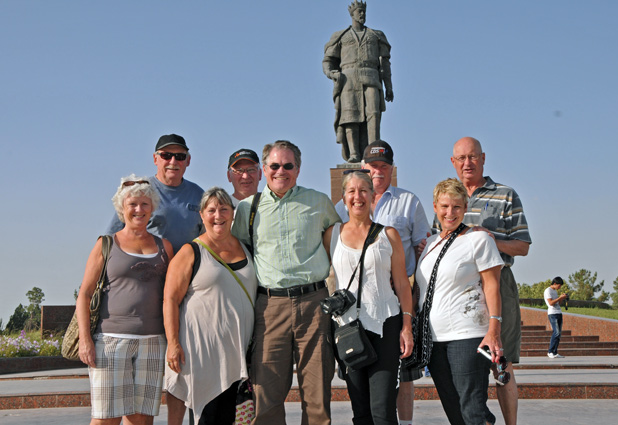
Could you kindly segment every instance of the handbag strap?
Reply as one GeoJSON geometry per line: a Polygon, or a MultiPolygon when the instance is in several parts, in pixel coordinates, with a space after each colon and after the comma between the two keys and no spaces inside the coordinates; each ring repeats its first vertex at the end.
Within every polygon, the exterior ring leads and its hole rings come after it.
{"type": "Polygon", "coordinates": [[[346,290],[349,290],[355,276],[357,270],[360,266],[358,282],[357,301],[357,318],[360,311],[361,306],[362,284],[362,279],[364,264],[364,259],[367,248],[374,242],[381,231],[385,227],[378,223],[372,222],[369,231],[365,240],[363,246],[360,258],[358,263],[352,274],[348,285],[346,290]]]}
{"type": "Polygon", "coordinates": [[[113,244],[112,236],[108,235],[103,235],[98,238],[102,240],[102,250],[103,264],[101,272],[95,289],[92,297],[90,301],[90,312],[98,310],[101,301],[99,297],[100,291],[106,282],[106,271],[112,244],[113,244]]]}
{"type": "Polygon", "coordinates": [[[445,244],[442,248],[438,256],[434,265],[428,286],[427,293],[423,305],[422,310],[425,312],[423,313],[428,319],[432,304],[433,298],[438,267],[440,262],[455,239],[467,226],[462,223],[461,222],[457,229],[450,234],[445,244]]]}
{"type": "Polygon", "coordinates": [[[104,262],[97,284],[97,289],[101,288],[105,284],[106,270],[108,262],[112,244],[112,236],[108,235],[99,236],[102,240],[102,254],[104,262]]]}
{"type": "Polygon", "coordinates": [[[254,196],[252,202],[250,210],[249,219],[249,229],[250,245],[248,249],[252,257],[254,256],[254,238],[253,233],[255,214],[256,216],[257,209],[261,195],[261,192],[257,192],[254,196]]]}
{"type": "Polygon", "coordinates": [[[212,256],[229,271],[241,287],[249,300],[250,304],[254,307],[254,305],[249,293],[244,285],[235,272],[229,266],[225,261],[221,259],[219,255],[214,252],[211,248],[200,239],[197,238],[193,241],[202,245],[206,249],[207,249],[212,256]]]}

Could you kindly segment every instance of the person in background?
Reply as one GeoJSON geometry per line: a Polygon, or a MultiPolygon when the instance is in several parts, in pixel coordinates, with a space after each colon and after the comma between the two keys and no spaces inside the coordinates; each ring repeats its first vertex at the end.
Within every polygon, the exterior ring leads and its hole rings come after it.
{"type": "Polygon", "coordinates": [[[558,292],[564,283],[563,279],[558,276],[553,279],[550,286],[544,290],[544,298],[548,308],[548,319],[552,328],[552,334],[548,351],[548,357],[553,358],[564,358],[563,355],[558,354],[558,347],[561,337],[563,319],[560,304],[561,301],[567,299],[567,294],[558,295],[557,290],[558,292]]]}
{"type": "MultiPolygon", "coordinates": [[[[148,180],[160,198],[159,208],[153,214],[148,225],[148,229],[152,234],[169,240],[175,252],[203,232],[202,223],[199,212],[199,205],[201,197],[204,191],[201,187],[183,178],[186,168],[190,165],[191,157],[184,138],[175,134],[161,136],[156,144],[153,156],[154,162],[157,169],[156,175],[148,180]]],[[[124,225],[115,215],[105,233],[110,235],[122,229],[124,225]]]]}
{"type": "Polygon", "coordinates": [[[159,196],[146,177],[137,177],[133,174],[122,178],[120,186],[112,199],[120,222],[124,224],[123,228],[114,234],[106,271],[107,276],[100,307],[100,318],[94,335],[90,336],[90,301],[104,264],[102,254],[102,241],[98,240],[89,256],[76,304],[76,311],[79,328],[79,359],[89,366],[92,413],[91,425],[109,425],[123,423],[129,425],[149,425],[158,413],[161,400],[166,342],[164,333],[162,304],[165,278],[168,262],[174,256],[171,243],[148,232],[147,224],[159,204],[159,196]]]}
{"type": "Polygon", "coordinates": [[[322,240],[324,231],[340,220],[330,199],[323,193],[296,185],[301,165],[301,153],[299,147],[288,141],[280,140],[264,147],[262,156],[263,170],[267,184],[257,206],[252,237],[249,232],[249,218],[253,197],[245,198],[238,206],[231,233],[248,246],[254,241],[254,259],[259,285],[255,310],[256,314],[254,334],[255,342],[252,359],[251,381],[253,385],[256,414],[252,425],[285,424],[285,400],[292,383],[295,363],[302,402],[302,425],[329,425],[331,421],[330,408],[331,384],[334,374],[334,357],[330,331],[330,318],[322,312],[320,302],[328,296],[325,280],[329,273],[330,265],[322,240]]]}
{"type": "MultiPolygon", "coordinates": [[[[337,290],[346,289],[353,275],[354,279],[348,289],[358,299],[359,280],[362,282],[360,320],[377,355],[377,362],[359,369],[346,368],[345,378],[354,415],[353,424],[388,424],[397,425],[397,413],[396,409],[398,360],[411,354],[413,345],[412,328],[412,295],[407,277],[404,251],[399,234],[393,227],[384,227],[374,242],[367,248],[363,263],[362,274],[356,274],[356,267],[359,263],[364,243],[373,223],[370,216],[372,203],[375,195],[371,178],[362,170],[349,172],[343,179],[343,200],[348,210],[350,220],[343,224],[337,223],[324,233],[324,245],[332,261],[337,290]]],[[[356,303],[340,315],[343,324],[357,319],[356,303]]],[[[345,369],[345,365],[338,359],[339,367],[345,369]]]]}
{"type": "Polygon", "coordinates": [[[184,245],[170,264],[164,295],[164,317],[168,346],[165,379],[168,396],[168,425],[182,425],[186,405],[192,409],[198,425],[233,425],[235,418],[236,396],[240,381],[248,378],[246,355],[253,331],[254,317],[253,305],[255,300],[257,284],[253,262],[247,250],[230,232],[234,214],[232,199],[222,188],[214,187],[205,192],[200,203],[200,209],[206,232],[195,239],[199,249],[199,267],[193,276],[196,260],[193,247],[189,244],[184,245]]]}
{"type": "Polygon", "coordinates": [[[227,175],[228,181],[232,183],[234,190],[232,194],[232,200],[236,208],[240,201],[258,192],[258,186],[262,176],[259,159],[258,155],[251,149],[243,148],[233,153],[229,158],[227,175]]]}

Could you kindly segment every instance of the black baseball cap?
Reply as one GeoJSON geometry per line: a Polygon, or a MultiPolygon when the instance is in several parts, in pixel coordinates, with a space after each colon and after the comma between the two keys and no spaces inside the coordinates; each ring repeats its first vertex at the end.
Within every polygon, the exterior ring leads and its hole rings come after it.
{"type": "Polygon", "coordinates": [[[164,135],[160,137],[157,143],[155,148],[155,152],[165,147],[172,145],[177,145],[185,148],[188,152],[189,148],[187,146],[184,138],[178,135],[174,134],[164,135]]]}
{"type": "Polygon", "coordinates": [[[233,166],[237,162],[243,159],[249,160],[259,165],[259,158],[255,151],[245,148],[243,148],[233,153],[229,158],[228,168],[233,166]]]}
{"type": "Polygon", "coordinates": [[[375,161],[382,161],[391,165],[393,164],[393,152],[391,146],[385,141],[380,140],[372,143],[367,146],[364,152],[363,159],[364,162],[367,163],[375,161]]]}

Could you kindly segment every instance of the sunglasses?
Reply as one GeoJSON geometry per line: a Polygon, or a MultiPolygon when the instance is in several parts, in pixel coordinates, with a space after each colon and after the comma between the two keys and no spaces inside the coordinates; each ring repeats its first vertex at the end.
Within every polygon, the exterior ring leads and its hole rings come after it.
{"type": "Polygon", "coordinates": [[[164,160],[168,161],[174,158],[178,161],[182,161],[186,160],[187,156],[187,153],[181,153],[161,152],[156,152],[157,156],[158,155],[164,160]]]}
{"type": "Polygon", "coordinates": [[[506,371],[507,365],[507,361],[505,356],[501,356],[498,363],[496,365],[498,373],[496,380],[497,384],[502,386],[507,384],[510,380],[510,372],[506,371]]]}
{"type": "Polygon", "coordinates": [[[362,173],[370,173],[370,170],[366,169],[352,169],[348,170],[345,170],[343,173],[343,175],[346,175],[357,172],[362,173]]]}
{"type": "Polygon", "coordinates": [[[294,169],[295,165],[292,163],[278,164],[280,163],[271,163],[273,164],[268,164],[268,168],[269,166],[271,170],[275,171],[282,167],[283,167],[284,170],[289,170],[287,171],[294,169]]]}
{"type": "Polygon", "coordinates": [[[141,181],[127,181],[123,182],[122,186],[124,187],[128,187],[132,186],[136,184],[150,184],[149,181],[143,180],[139,180],[141,181]]]}

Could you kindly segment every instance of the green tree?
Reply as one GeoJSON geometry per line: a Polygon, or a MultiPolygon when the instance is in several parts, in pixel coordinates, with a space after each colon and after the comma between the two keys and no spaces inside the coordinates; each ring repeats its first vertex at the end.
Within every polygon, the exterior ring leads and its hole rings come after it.
{"type": "Polygon", "coordinates": [[[18,332],[24,329],[24,325],[29,316],[27,309],[20,303],[9,319],[5,330],[5,334],[9,334],[14,332],[18,332]]]}
{"type": "Polygon", "coordinates": [[[618,309],[618,278],[617,276],[613,283],[613,287],[614,291],[610,296],[612,300],[612,304],[615,309],[618,309]]]}
{"type": "Polygon", "coordinates": [[[591,270],[582,269],[568,276],[568,281],[572,284],[573,292],[571,295],[572,299],[589,301],[594,299],[594,294],[602,290],[604,284],[604,280],[597,284],[596,285],[597,273],[592,274],[591,270]]]}
{"type": "Polygon", "coordinates": [[[26,295],[30,303],[27,308],[28,314],[28,318],[24,324],[24,329],[29,331],[39,329],[41,320],[41,309],[40,305],[44,299],[44,294],[42,290],[38,287],[34,287],[26,293],[26,295]]]}

